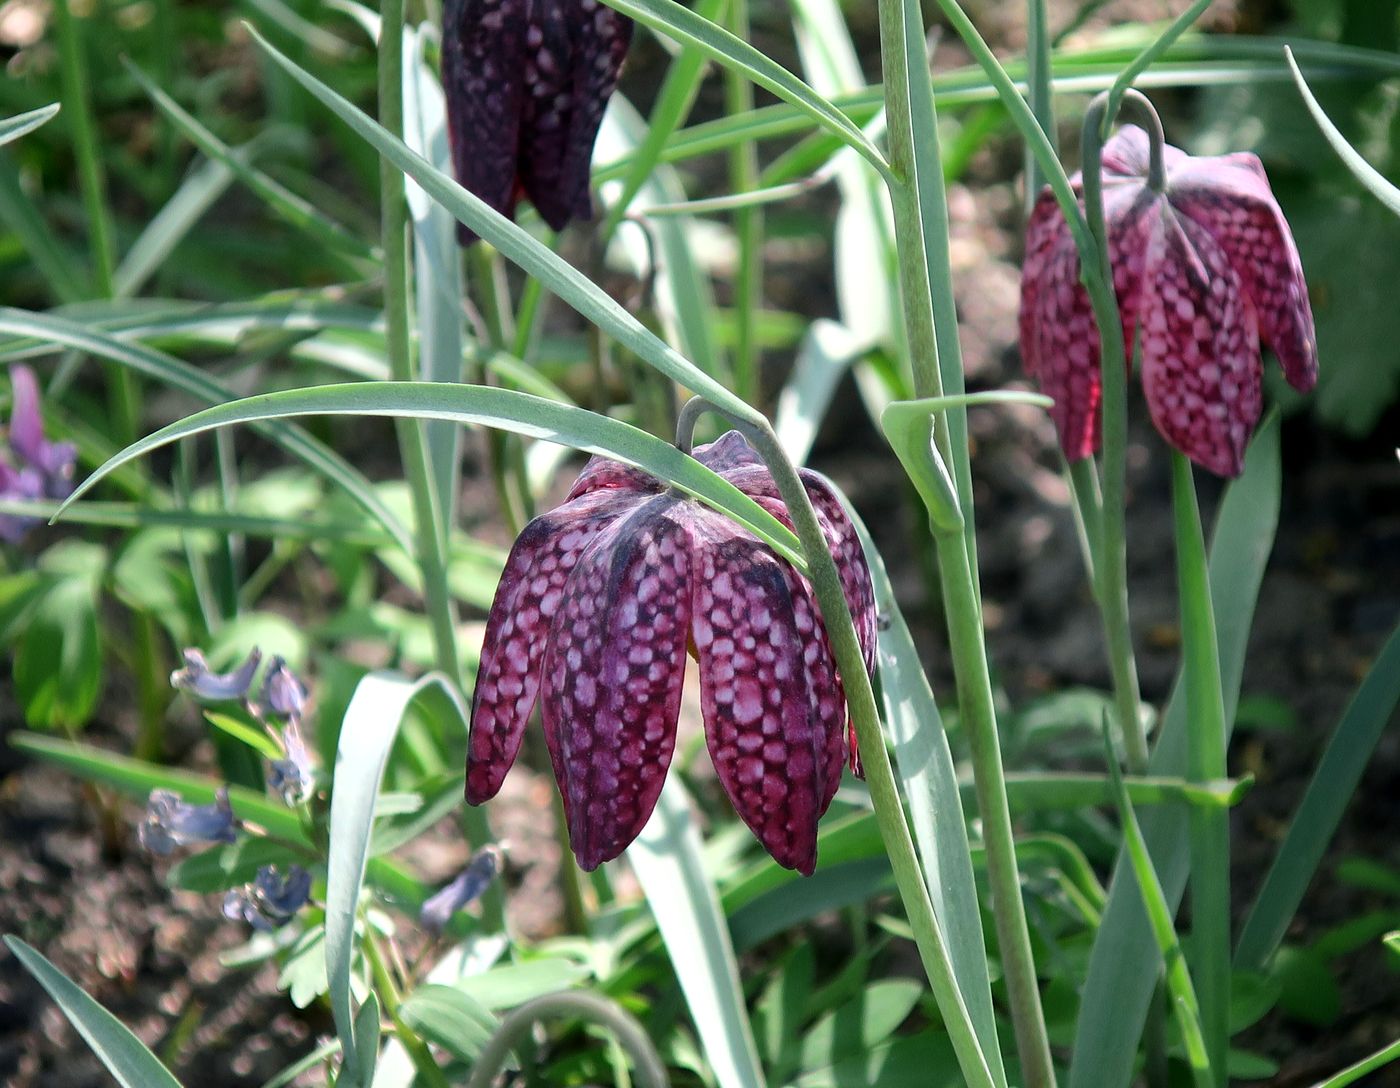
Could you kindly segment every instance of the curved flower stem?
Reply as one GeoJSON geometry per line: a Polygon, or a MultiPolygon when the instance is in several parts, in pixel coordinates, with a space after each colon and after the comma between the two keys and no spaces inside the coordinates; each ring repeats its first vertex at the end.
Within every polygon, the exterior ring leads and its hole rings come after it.
{"type": "MultiPolygon", "coordinates": [[[[438,500],[424,420],[400,419],[396,423],[402,459],[413,499],[417,558],[423,577],[423,597],[433,636],[437,668],[460,688],[463,679],[456,641],[456,617],[447,577],[448,525],[438,500]]],[[[404,175],[385,157],[380,158],[382,244],[384,253],[386,339],[391,375],[396,380],[416,380],[410,342],[408,230],[404,175]]],[[[383,0],[378,60],[379,122],[392,136],[401,136],[403,129],[403,96],[402,85],[404,0],[383,0]]],[[[503,899],[499,887],[493,885],[482,898],[483,922],[494,931],[503,928],[503,899]]],[[[484,812],[468,806],[463,817],[472,846],[479,847],[491,839],[484,812]]]]}
{"type": "MultiPolygon", "coordinates": [[[[1094,98],[1085,116],[1083,131],[1083,180],[1085,215],[1095,245],[1096,267],[1081,261],[1100,334],[1103,393],[1103,473],[1100,533],[1092,575],[1104,625],[1113,685],[1115,709],[1129,772],[1138,776],[1146,771],[1149,750],[1140,714],[1141,697],[1131,636],[1126,568],[1125,475],[1127,432],[1126,377],[1129,369],[1119,308],[1113,286],[1102,194],[1102,148],[1111,100],[1106,92],[1094,98]]],[[[1121,111],[1142,124],[1148,133],[1150,144],[1149,185],[1157,192],[1165,186],[1162,124],[1147,98],[1131,89],[1122,98],[1121,111]]]]}
{"type": "Polygon", "coordinates": [[[581,1019],[609,1030],[632,1061],[636,1084],[641,1088],[669,1088],[670,1082],[664,1064],[641,1023],[614,1001],[588,991],[566,991],[541,997],[522,1005],[506,1016],[484,1046],[473,1067],[466,1088],[490,1088],[503,1068],[513,1047],[527,1037],[535,1025],[551,1020],[581,1019]]]}
{"type": "MultiPolygon", "coordinates": [[[[1024,906],[983,632],[968,470],[966,442],[953,443],[951,419],[933,430],[938,452],[959,481],[966,525],[956,533],[933,524],[959,708],[967,731],[982,822],[996,930],[1023,1074],[1027,1088],[1052,1088],[1055,1077],[1024,906]]],[[[943,367],[953,370],[960,353],[951,287],[948,229],[943,192],[934,102],[922,50],[923,15],[918,0],[878,0],[889,140],[889,188],[894,210],[904,319],[918,397],[937,397],[944,392],[943,367]],[[926,142],[916,145],[914,119],[917,112],[926,142]]]]}
{"type": "Polygon", "coordinates": [[[680,410],[676,445],[688,451],[697,417],[709,409],[730,420],[743,433],[768,466],[801,543],[808,568],[807,575],[820,608],[849,705],[878,825],[928,978],[967,1083],[971,1088],[992,1088],[996,1086],[953,971],[952,963],[917,857],[891,765],[876,701],[838,571],[804,485],[768,421],[740,418],[696,396],[680,410]]]}

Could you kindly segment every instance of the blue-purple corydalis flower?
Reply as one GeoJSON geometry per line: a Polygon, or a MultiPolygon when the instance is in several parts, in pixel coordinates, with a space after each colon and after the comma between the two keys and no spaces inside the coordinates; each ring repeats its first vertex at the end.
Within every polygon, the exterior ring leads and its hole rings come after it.
{"type": "Polygon", "coordinates": [[[308,900],[312,881],[310,873],[300,866],[291,865],[284,871],[275,866],[263,866],[258,871],[255,881],[241,888],[229,890],[223,904],[223,914],[231,920],[245,922],[260,932],[267,932],[287,924],[308,900]]]}
{"type": "Polygon", "coordinates": [[[199,805],[186,803],[177,792],[162,789],[154,790],[149,796],[146,814],[138,834],[141,845],[152,853],[167,856],[177,847],[198,844],[233,843],[236,839],[237,822],[231,807],[227,788],[219,788],[213,804],[199,805]]]}
{"type": "Polygon", "coordinates": [[[261,652],[255,647],[244,663],[236,669],[225,673],[216,673],[212,671],[203,653],[194,647],[181,651],[185,667],[172,673],[170,680],[173,687],[187,692],[200,700],[214,702],[238,700],[246,697],[261,659],[261,652]]]}
{"type": "Polygon", "coordinates": [[[307,698],[307,688],[287,665],[284,657],[276,656],[271,660],[264,678],[258,700],[253,709],[263,715],[269,714],[295,721],[299,721],[304,711],[307,698]]]}
{"type": "Polygon", "coordinates": [[[445,929],[452,916],[482,895],[501,871],[502,850],[494,845],[488,845],[474,855],[459,876],[427,900],[420,911],[420,924],[429,931],[437,933],[445,929]]]}
{"type": "Polygon", "coordinates": [[[280,795],[288,806],[299,805],[309,798],[314,786],[314,776],[310,756],[300,733],[299,723],[294,719],[289,721],[283,730],[281,738],[285,754],[283,758],[271,761],[267,776],[267,786],[280,795]]]}
{"type": "MultiPolygon", "coordinates": [[[[67,442],[54,443],[47,440],[43,432],[39,386],[33,371],[25,366],[11,367],[12,408],[7,438],[8,449],[5,455],[0,455],[0,498],[16,500],[64,499],[71,491],[77,447],[67,442]]],[[[0,515],[0,539],[16,544],[41,519],[14,515],[0,515]]]]}

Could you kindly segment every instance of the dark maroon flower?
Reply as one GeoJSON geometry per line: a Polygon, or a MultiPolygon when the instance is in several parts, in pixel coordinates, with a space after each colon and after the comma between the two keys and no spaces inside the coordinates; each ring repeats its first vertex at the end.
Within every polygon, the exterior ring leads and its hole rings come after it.
{"type": "MultiPolygon", "coordinates": [[[[527,196],[551,228],[559,231],[573,218],[591,218],[589,180],[592,151],[607,102],[615,88],[632,33],[632,22],[596,0],[446,0],[443,17],[442,79],[447,105],[449,136],[457,178],[463,186],[501,214],[512,217],[520,197],[527,196]]],[[[458,237],[465,246],[477,237],[463,225],[458,237]]]]}
{"type": "MultiPolygon", "coordinates": [[[[1199,464],[1220,475],[1237,476],[1262,406],[1261,340],[1274,350],[1290,383],[1301,392],[1311,390],[1317,379],[1316,339],[1305,280],[1293,238],[1257,157],[1248,153],[1196,158],[1170,146],[1164,147],[1165,189],[1158,193],[1148,183],[1149,147],[1145,131],[1126,125],[1103,147],[1104,205],[1110,256],[1128,352],[1140,335],[1143,389],[1154,423],[1166,440],[1199,464]]],[[[1028,226],[1020,315],[1020,342],[1026,368],[1056,402],[1052,411],[1066,455],[1073,461],[1089,456],[1099,447],[1099,342],[1088,295],[1079,279],[1079,257],[1061,210],[1048,188],[1038,198],[1028,226]]],[[[1082,179],[1072,178],[1076,193],[1082,194],[1082,179]]]]}
{"type": "MultiPolygon", "coordinates": [[[[578,862],[587,871],[617,856],[635,839],[654,809],[672,754],[688,647],[698,657],[702,709],[712,761],[740,816],[779,863],[809,875],[815,867],[817,822],[837,789],[844,761],[859,765],[842,687],[811,586],[790,565],[732,521],[638,470],[594,457],[560,507],[530,522],[512,549],[489,616],[473,702],[466,798],[477,805],[495,795],[517,754],[528,718],[540,697],[544,730],[578,862]]],[[[803,479],[835,556],[869,670],[873,668],[875,613],[870,578],[858,538],[835,493],[822,477],[804,470],[803,479]]],[[[693,455],[790,525],[770,474],[736,431],[693,455]]]]}

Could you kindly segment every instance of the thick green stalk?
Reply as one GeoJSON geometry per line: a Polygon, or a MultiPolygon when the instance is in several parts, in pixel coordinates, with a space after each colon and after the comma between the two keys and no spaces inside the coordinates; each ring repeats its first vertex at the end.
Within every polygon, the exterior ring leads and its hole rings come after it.
{"type": "MultiPolygon", "coordinates": [[[[1050,1088],[1055,1078],[1023,900],[983,633],[969,510],[964,528],[952,531],[933,525],[960,711],[968,735],[981,816],[997,934],[1023,1074],[1029,1088],[1050,1088]]],[[[951,281],[946,222],[921,204],[921,185],[936,179],[921,177],[917,165],[911,89],[911,57],[923,57],[921,36],[916,50],[912,39],[923,22],[918,0],[880,0],[879,10],[889,142],[890,188],[895,220],[903,310],[917,396],[923,398],[941,396],[945,390],[938,359],[940,343],[956,346],[956,315],[946,285],[951,281]],[[937,335],[930,275],[930,255],[938,261],[943,337],[937,335]],[[937,230],[940,237],[925,237],[925,223],[937,230]]],[[[967,449],[955,449],[946,423],[934,428],[934,441],[945,464],[961,467],[967,461],[967,449]]],[[[941,180],[936,128],[925,133],[924,170],[941,180]]],[[[927,92],[920,114],[932,113],[931,92],[927,92]]],[[[927,79],[921,60],[917,78],[927,79]]],[[[965,508],[971,495],[961,496],[965,508]]]]}
{"type": "MultiPolygon", "coordinates": [[[[1052,147],[1058,146],[1053,109],[1051,58],[1053,43],[1050,33],[1046,0],[1028,0],[1027,78],[1029,93],[1028,97],[1030,108],[1052,147]]],[[[1029,146],[1026,150],[1026,208],[1031,207],[1044,182],[1044,177],[1029,146]]]]}
{"type": "MultiPolygon", "coordinates": [[[[756,206],[746,206],[735,211],[733,221],[739,252],[733,299],[736,327],[734,374],[736,392],[751,404],[757,404],[761,389],[756,323],[762,300],[764,219],[762,209],[756,206]]],[[[760,186],[756,143],[744,140],[731,149],[729,167],[731,190],[736,193],[750,193],[760,186]]],[[[750,80],[735,70],[726,67],[726,104],[730,116],[746,115],[754,109],[753,85],[750,80]]],[[[750,26],[747,0],[729,0],[729,30],[743,40],[749,40],[750,26]]]]}
{"type": "MultiPolygon", "coordinates": [[[[1148,747],[1139,711],[1141,698],[1131,638],[1126,568],[1125,477],[1127,435],[1126,379],[1128,367],[1121,316],[1114,291],[1103,205],[1101,160],[1106,111],[1112,105],[1106,93],[1095,98],[1086,114],[1083,131],[1083,180],[1085,216],[1094,244],[1097,266],[1082,276],[1090,295],[1101,341],[1103,467],[1101,536],[1095,559],[1096,594],[1103,619],[1113,683],[1115,707],[1129,771],[1141,775],[1147,767],[1148,747]]],[[[1150,188],[1159,193],[1164,186],[1162,126],[1146,97],[1129,90],[1120,104],[1145,126],[1151,142],[1150,188]]]]}
{"type": "MultiPolygon", "coordinates": [[[[400,419],[397,423],[400,450],[413,501],[417,558],[422,574],[425,606],[433,636],[437,668],[460,688],[463,679],[456,641],[456,617],[447,576],[447,542],[450,529],[438,502],[424,420],[400,419]]],[[[409,382],[416,379],[410,341],[409,288],[409,237],[404,175],[386,158],[380,157],[382,247],[384,254],[386,341],[392,378],[409,382]]],[[[402,57],[404,0],[383,0],[378,61],[379,123],[397,138],[403,133],[402,57]]],[[[468,805],[463,816],[467,836],[476,848],[491,840],[489,826],[483,811],[468,805]]],[[[503,928],[503,897],[498,885],[493,885],[482,898],[484,924],[493,931],[503,928]]]]}
{"type": "Polygon", "coordinates": [[[977,1088],[997,1088],[954,974],[946,942],[934,911],[897,788],[873,689],[834,559],[800,475],[787,458],[772,426],[756,412],[730,413],[696,397],[683,407],[677,423],[677,446],[689,450],[696,419],[704,410],[715,410],[739,428],[767,464],[803,549],[809,576],[845,690],[877,822],[920,956],[967,1085],[977,1088]]]}
{"type": "MultiPolygon", "coordinates": [[[[1226,727],[1216,627],[1208,575],[1205,545],[1191,467],[1184,455],[1172,451],[1172,483],[1186,691],[1189,726],[1188,777],[1199,782],[1224,775],[1226,766],[1226,727]]],[[[1228,812],[1192,808],[1189,821],[1192,862],[1190,886],[1192,928],[1190,950],[1200,998],[1201,1022],[1211,1069],[1224,1079],[1229,1039],[1230,959],[1230,848],[1228,812]]]]}
{"type": "MultiPolygon", "coordinates": [[[[423,575],[425,604],[433,633],[437,667],[458,684],[461,678],[451,594],[447,591],[445,528],[434,490],[423,423],[413,420],[398,421],[399,445],[413,499],[418,559],[423,575]]],[[[403,174],[386,159],[380,160],[382,246],[384,253],[386,339],[391,377],[407,382],[415,379],[410,340],[408,290],[408,227],[403,174]]],[[[402,70],[403,0],[384,0],[379,51],[379,123],[397,137],[403,132],[402,70]]]]}

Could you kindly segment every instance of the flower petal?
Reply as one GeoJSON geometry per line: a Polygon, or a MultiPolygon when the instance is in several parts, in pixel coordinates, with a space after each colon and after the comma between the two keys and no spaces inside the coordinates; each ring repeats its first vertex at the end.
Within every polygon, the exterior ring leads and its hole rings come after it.
{"type": "Polygon", "coordinates": [[[640,495],[657,494],[664,490],[664,485],[654,476],[638,468],[601,456],[592,456],[566,496],[566,503],[591,492],[603,490],[626,490],[635,492],[640,495]]]}
{"type": "Polygon", "coordinates": [[[700,510],[691,525],[695,560],[693,637],[699,658],[702,708],[711,757],[722,784],[740,816],[778,863],[809,876],[815,869],[817,824],[825,783],[822,768],[826,745],[819,723],[813,719],[800,630],[784,565],[764,546],[718,516],[700,510]]]}
{"type": "Polygon", "coordinates": [[[764,462],[739,431],[730,430],[714,441],[694,448],[692,456],[714,472],[724,475],[742,467],[755,466],[762,468],[764,462]]]}
{"type": "MultiPolygon", "coordinates": [[[[1150,166],[1150,144],[1146,131],[1135,125],[1122,125],[1103,146],[1101,160],[1106,183],[1111,184],[1118,179],[1147,179],[1150,166]]],[[[1164,167],[1169,172],[1190,158],[1184,151],[1170,145],[1164,145],[1163,152],[1164,167]]]]}
{"type": "Polygon", "coordinates": [[[542,718],[569,825],[571,843],[581,868],[589,871],[619,855],[638,835],[655,807],[674,748],[690,622],[691,551],[681,516],[683,501],[663,494],[648,501],[595,540],[574,569],[551,631],[543,669],[542,718]]]}
{"type": "Polygon", "coordinates": [[[1245,301],[1239,279],[1225,253],[1208,232],[1191,218],[1165,215],[1159,219],[1146,264],[1142,316],[1142,382],[1153,421],[1165,438],[1193,461],[1222,476],[1236,476],[1242,471],[1244,451],[1262,408],[1262,375],[1254,313],[1245,301]]]}
{"type": "Polygon", "coordinates": [[[1101,392],[1098,335],[1088,294],[1080,281],[1080,262],[1074,243],[1057,205],[1053,212],[1062,226],[1051,242],[1041,241],[1035,276],[1023,275],[1020,317],[1023,356],[1043,391],[1055,401],[1050,410],[1065,454],[1072,462],[1092,455],[1099,445],[1099,407],[1101,392]]]}
{"type": "MultiPolygon", "coordinates": [[[[456,175],[461,185],[502,215],[513,216],[517,197],[517,153],[521,112],[525,97],[524,78],[530,0],[445,0],[443,12],[442,79],[447,105],[449,138],[456,175]]],[[[461,224],[457,236],[464,246],[476,241],[476,235],[461,224]]]]}
{"type": "Polygon", "coordinates": [[[468,802],[479,805],[497,793],[519,750],[521,740],[539,691],[540,670],[550,623],[562,598],[570,572],[597,535],[640,499],[627,492],[605,491],[581,497],[531,521],[516,540],[499,583],[487,623],[474,693],[466,770],[468,802]]]}
{"type": "Polygon", "coordinates": [[[1294,240],[1257,157],[1247,152],[1218,157],[1193,159],[1172,176],[1169,192],[1172,205],[1206,229],[1225,253],[1242,283],[1244,292],[1255,311],[1260,338],[1274,350],[1290,384],[1304,393],[1315,387],[1318,371],[1316,335],[1304,274],[1294,240]]]}
{"type": "Polygon", "coordinates": [[[525,92],[520,149],[520,177],[524,189],[544,219],[555,231],[563,228],[571,218],[591,218],[589,180],[593,148],[608,98],[615,88],[632,32],[632,22],[594,0],[534,0],[524,72],[525,92]]]}

